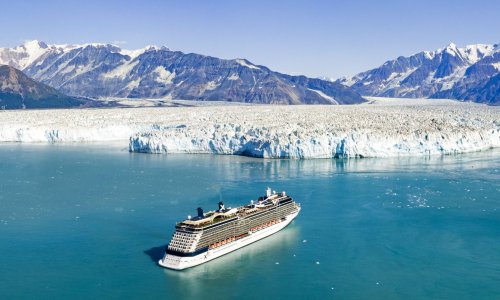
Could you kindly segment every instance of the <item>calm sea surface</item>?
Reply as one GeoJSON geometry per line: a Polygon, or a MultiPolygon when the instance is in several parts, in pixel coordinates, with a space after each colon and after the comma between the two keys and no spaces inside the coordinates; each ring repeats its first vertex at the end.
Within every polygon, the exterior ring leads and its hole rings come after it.
{"type": "Polygon", "coordinates": [[[306,299],[500,299],[500,150],[445,157],[347,160],[268,160],[229,156],[195,155],[159,155],[131,154],[122,148],[91,145],[69,146],[1,144],[0,150],[0,299],[306,299]],[[302,212],[291,225],[273,236],[201,266],[180,272],[167,270],[156,266],[178,220],[195,213],[195,208],[215,209],[219,200],[223,199],[227,206],[238,206],[262,194],[268,185],[278,191],[284,190],[302,204],[302,212]]]}

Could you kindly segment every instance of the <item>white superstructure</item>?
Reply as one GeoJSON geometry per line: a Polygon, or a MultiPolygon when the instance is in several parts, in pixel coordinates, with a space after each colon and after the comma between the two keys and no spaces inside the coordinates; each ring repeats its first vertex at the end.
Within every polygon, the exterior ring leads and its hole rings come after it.
{"type": "Polygon", "coordinates": [[[198,207],[198,217],[190,218],[177,224],[175,232],[166,250],[164,257],[159,261],[159,265],[171,269],[180,270],[188,268],[204,263],[245,246],[275,233],[287,226],[300,212],[300,206],[283,192],[279,194],[268,189],[265,197],[260,197],[256,204],[253,200],[251,204],[234,209],[225,209],[224,204],[220,201],[218,210],[204,214],[202,209],[198,207]]]}

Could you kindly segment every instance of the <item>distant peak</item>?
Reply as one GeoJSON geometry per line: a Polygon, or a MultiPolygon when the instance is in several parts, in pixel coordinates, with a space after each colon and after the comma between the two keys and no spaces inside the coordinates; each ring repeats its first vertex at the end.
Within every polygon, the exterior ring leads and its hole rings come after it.
{"type": "Polygon", "coordinates": [[[435,52],[433,51],[423,51],[424,57],[426,57],[428,59],[432,60],[435,56],[435,52]]]}
{"type": "Polygon", "coordinates": [[[71,50],[78,48],[84,48],[88,47],[93,48],[107,48],[114,52],[130,52],[143,53],[149,51],[171,51],[167,46],[148,45],[145,47],[138,49],[131,50],[125,49],[115,43],[98,42],[80,43],[58,44],[47,44],[42,41],[34,39],[35,40],[26,40],[20,45],[15,48],[22,49],[29,52],[36,52],[49,49],[54,49],[58,48],[64,51],[71,50]]]}
{"type": "Polygon", "coordinates": [[[247,67],[251,69],[261,69],[253,64],[249,61],[245,59],[239,58],[238,58],[234,60],[242,66],[247,67]]]}
{"type": "Polygon", "coordinates": [[[457,45],[454,43],[452,42],[448,44],[446,48],[447,49],[457,49],[457,45]]]}
{"type": "Polygon", "coordinates": [[[157,51],[161,50],[163,51],[167,51],[170,49],[164,46],[160,46],[160,47],[156,45],[149,45],[144,48],[145,51],[157,51]]]}
{"type": "Polygon", "coordinates": [[[452,56],[456,56],[459,52],[459,50],[456,44],[452,42],[453,43],[448,44],[444,50],[443,52],[448,54],[452,56]]]}
{"type": "Polygon", "coordinates": [[[37,40],[28,40],[24,42],[22,46],[23,46],[27,49],[40,48],[44,49],[48,48],[48,46],[45,42],[37,40]]]}

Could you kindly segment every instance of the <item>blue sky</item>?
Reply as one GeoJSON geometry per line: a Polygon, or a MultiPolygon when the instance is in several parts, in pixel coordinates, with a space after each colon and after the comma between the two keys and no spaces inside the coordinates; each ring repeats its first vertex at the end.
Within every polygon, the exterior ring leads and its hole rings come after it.
{"type": "Polygon", "coordinates": [[[102,42],[116,43],[125,48],[133,49],[152,44],[166,46],[174,50],[204,54],[224,58],[246,58],[256,64],[261,64],[284,73],[334,77],[349,75],[372,68],[400,55],[409,55],[420,51],[441,48],[452,42],[460,46],[475,43],[500,43],[500,24],[499,20],[500,0],[469,1],[433,0],[408,1],[404,0],[354,1],[281,1],[277,0],[231,1],[192,0],[166,1],[147,0],[139,1],[71,1],[0,0],[2,31],[0,35],[0,47],[13,47],[29,39],[43,40],[48,43],[69,43],[102,42]]]}

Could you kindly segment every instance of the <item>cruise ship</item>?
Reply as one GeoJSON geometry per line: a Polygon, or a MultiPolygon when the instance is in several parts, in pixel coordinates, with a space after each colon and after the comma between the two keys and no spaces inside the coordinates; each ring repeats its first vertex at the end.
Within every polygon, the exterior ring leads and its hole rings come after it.
{"type": "Polygon", "coordinates": [[[278,193],[268,188],[265,196],[259,197],[257,201],[252,200],[249,204],[236,208],[225,208],[223,202],[219,202],[218,209],[210,212],[204,213],[202,208],[198,208],[196,218],[189,215],[187,219],[176,224],[176,229],[166,249],[164,257],[159,261],[159,265],[170,269],[181,270],[202,264],[273,234],[284,228],[297,216],[301,209],[300,205],[284,192],[278,193]]]}

